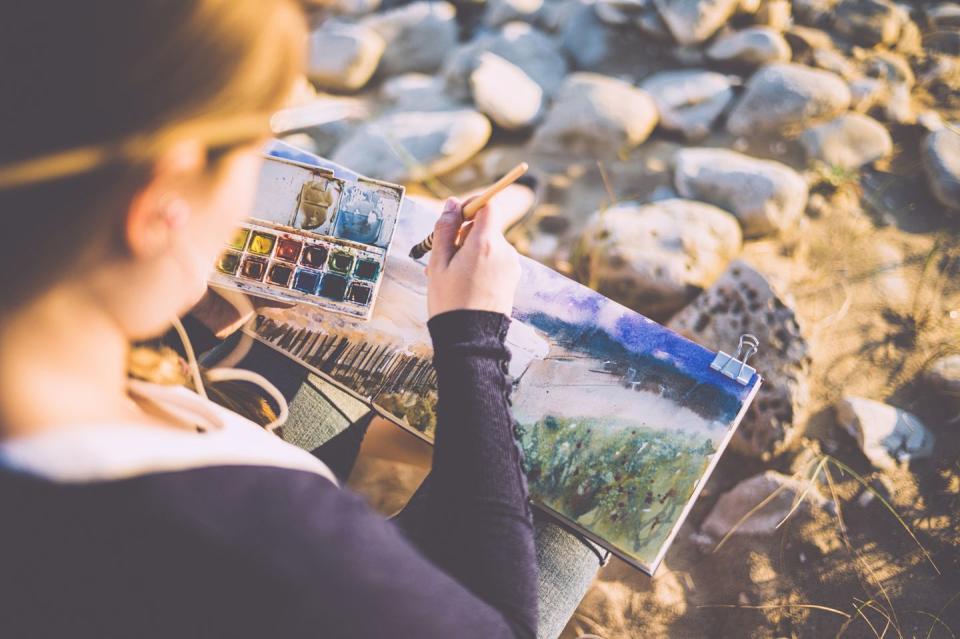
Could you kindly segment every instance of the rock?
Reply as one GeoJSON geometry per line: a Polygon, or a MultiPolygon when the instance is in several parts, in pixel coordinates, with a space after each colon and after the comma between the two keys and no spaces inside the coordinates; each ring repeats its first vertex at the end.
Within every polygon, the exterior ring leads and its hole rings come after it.
{"type": "MultiPolygon", "coordinates": [[[[672,41],[673,37],[652,0],[582,0],[578,4],[591,8],[601,22],[614,27],[628,27],[635,26],[643,34],[662,41],[672,41]]],[[[575,40],[598,41],[597,37],[576,38],[577,22],[585,26],[584,15],[576,15],[573,20],[567,20],[564,31],[564,39],[569,43],[564,45],[570,54],[576,56],[580,51],[573,45],[575,40]]],[[[611,39],[616,40],[618,35],[623,37],[624,31],[619,32],[608,30],[602,35],[604,40],[611,39]]],[[[607,47],[612,48],[608,42],[607,47]]]]}
{"type": "Polygon", "coordinates": [[[769,27],[751,27],[716,39],[706,52],[708,57],[716,61],[742,63],[746,65],[757,66],[771,62],[785,62],[791,59],[791,51],[789,45],[782,35],[769,27]]]}
{"type": "Polygon", "coordinates": [[[698,44],[706,40],[728,21],[739,4],[738,0],[655,0],[653,1],[677,42],[684,45],[698,44]]]}
{"type": "Polygon", "coordinates": [[[326,89],[341,91],[354,91],[363,87],[375,72],[385,50],[385,42],[374,30],[365,27],[336,21],[330,21],[317,30],[311,33],[308,41],[307,74],[312,81],[326,89]]]}
{"type": "Polygon", "coordinates": [[[868,111],[885,99],[888,94],[887,85],[883,82],[874,78],[859,78],[850,82],[849,86],[851,94],[851,104],[850,108],[854,111],[864,113],[868,111]]]}
{"type": "Polygon", "coordinates": [[[324,95],[307,104],[281,110],[275,113],[271,119],[272,128],[275,134],[304,133],[312,139],[311,152],[325,156],[329,154],[365,120],[369,117],[369,107],[364,99],[353,97],[324,95]]]}
{"type": "Polygon", "coordinates": [[[931,65],[923,73],[919,79],[920,84],[937,97],[945,97],[952,92],[960,92],[960,59],[950,56],[936,55],[930,57],[931,65]]]}
{"type": "Polygon", "coordinates": [[[960,31],[956,30],[939,30],[925,36],[923,40],[924,44],[928,50],[954,56],[960,56],[960,31]]]}
{"type": "Polygon", "coordinates": [[[622,150],[633,148],[647,139],[658,121],[657,108],[652,98],[645,92],[617,79],[592,73],[575,73],[570,75],[558,92],[544,122],[536,131],[531,145],[539,151],[558,151],[575,154],[587,154],[608,157],[615,155],[622,150]]]}
{"type": "Polygon", "coordinates": [[[842,0],[836,8],[834,15],[834,28],[837,33],[847,38],[855,44],[866,47],[873,47],[879,45],[891,45],[897,42],[905,19],[904,12],[888,0],[842,0]]]}
{"type": "Polygon", "coordinates": [[[485,114],[496,124],[505,130],[516,130],[528,128],[535,124],[541,113],[543,105],[543,89],[518,67],[493,53],[486,52],[480,56],[479,64],[469,78],[475,105],[480,112],[485,114]]]}
{"type": "Polygon", "coordinates": [[[763,375],[764,381],[731,441],[732,448],[748,456],[765,459],[777,454],[787,447],[806,418],[809,395],[808,375],[810,364],[809,346],[798,323],[791,299],[779,295],[766,278],[747,263],[735,259],[716,283],[670,320],[668,327],[711,349],[733,352],[741,335],[747,333],[757,336],[760,343],[759,351],[748,362],[763,375]]]}
{"type": "Polygon", "coordinates": [[[833,46],[833,40],[829,33],[822,30],[798,25],[794,25],[787,29],[783,34],[791,48],[796,53],[826,49],[831,49],[833,46]]]}
{"type": "Polygon", "coordinates": [[[730,103],[734,96],[730,79],[725,75],[705,70],[677,70],[660,72],[646,79],[641,83],[640,88],[648,93],[655,100],[660,116],[660,125],[667,130],[680,131],[689,140],[696,140],[707,136],[713,124],[730,103]]]}
{"type": "Polygon", "coordinates": [[[883,106],[883,113],[886,120],[892,123],[906,125],[911,125],[915,123],[917,116],[913,106],[910,89],[906,84],[898,84],[888,87],[887,99],[883,106]]]}
{"type": "Polygon", "coordinates": [[[926,16],[933,24],[938,29],[960,28],[960,3],[952,2],[944,2],[923,10],[926,16]]]}
{"type": "Polygon", "coordinates": [[[895,468],[899,464],[908,463],[912,460],[932,456],[935,437],[918,418],[907,411],[873,400],[857,397],[845,397],[835,407],[838,422],[857,442],[865,455],[875,467],[887,470],[895,468]]]}
{"type": "Polygon", "coordinates": [[[847,110],[851,99],[849,87],[840,77],[832,73],[790,63],[778,63],[764,66],[751,77],[746,86],[746,90],[728,117],[727,128],[734,135],[747,135],[760,132],[781,132],[785,128],[805,127],[812,123],[833,117],[847,110]]]}
{"type": "Polygon", "coordinates": [[[631,6],[642,6],[637,3],[623,2],[605,0],[598,0],[592,4],[593,9],[599,20],[606,24],[613,26],[623,26],[632,23],[631,6]]]}
{"type": "Polygon", "coordinates": [[[800,24],[811,26],[818,26],[830,17],[838,0],[793,0],[793,12],[800,24]]]}
{"type": "Polygon", "coordinates": [[[777,31],[782,31],[788,28],[792,21],[792,17],[791,4],[789,0],[766,0],[757,13],[757,22],[761,25],[767,26],[777,31]]]}
{"type": "Polygon", "coordinates": [[[381,4],[381,0],[320,0],[315,2],[319,8],[325,9],[332,12],[334,15],[341,16],[357,17],[366,15],[378,10],[381,4]]]}
{"type": "Polygon", "coordinates": [[[735,534],[771,535],[777,532],[778,524],[793,511],[794,501],[804,495],[800,510],[823,509],[830,503],[819,491],[816,484],[812,485],[807,481],[769,470],[742,481],[720,497],[702,524],[700,532],[714,542],[718,542],[735,528],[735,534]],[[761,508],[748,517],[750,512],[776,491],[777,495],[761,508]],[[745,521],[736,526],[745,517],[745,521]]]}
{"type": "Polygon", "coordinates": [[[656,40],[663,41],[671,40],[672,36],[666,24],[656,11],[650,11],[642,14],[635,19],[634,24],[643,35],[648,36],[656,40]]]}
{"type": "Polygon", "coordinates": [[[741,223],[745,237],[752,238],[788,229],[796,225],[805,208],[808,194],[806,182],[796,171],[778,162],[753,158],[730,150],[709,148],[686,148],[676,154],[675,185],[681,195],[713,204],[733,213],[741,223]]]}
{"type": "MultiPolygon", "coordinates": [[[[609,25],[613,19],[612,13],[620,10],[611,3],[581,0],[573,3],[574,7],[560,29],[559,38],[563,48],[577,69],[586,70],[594,68],[610,56],[611,49],[618,32],[609,25]]],[[[627,23],[631,20],[630,15],[621,15],[627,23]]]]}
{"type": "Polygon", "coordinates": [[[409,73],[395,76],[385,81],[380,87],[380,97],[392,110],[403,111],[438,111],[464,108],[464,104],[454,100],[447,95],[444,90],[444,83],[439,79],[433,76],[417,73],[409,73]]]}
{"type": "Polygon", "coordinates": [[[929,110],[918,115],[916,123],[926,131],[931,132],[941,130],[947,126],[942,117],[937,111],[929,110]]]}
{"type": "Polygon", "coordinates": [[[960,210],[960,133],[948,128],[927,134],[922,147],[922,153],[924,169],[933,194],[941,204],[950,209],[960,210]]]}
{"type": "Polygon", "coordinates": [[[562,83],[568,72],[568,66],[560,45],[556,40],[525,23],[515,22],[507,25],[498,32],[479,37],[455,50],[443,66],[441,73],[445,80],[448,93],[459,99],[467,99],[470,93],[469,82],[470,74],[476,67],[482,54],[488,51],[497,55],[518,67],[540,85],[545,95],[550,96],[562,83]]]}
{"type": "Polygon", "coordinates": [[[814,65],[821,69],[832,72],[848,80],[852,79],[859,76],[859,70],[843,55],[830,47],[825,49],[817,49],[812,52],[812,60],[814,65]]]}
{"type": "Polygon", "coordinates": [[[544,6],[544,0],[494,0],[487,3],[487,8],[483,20],[484,24],[492,28],[496,28],[513,21],[521,21],[531,23],[535,22],[544,6]]]}
{"type": "Polygon", "coordinates": [[[625,202],[594,214],[587,224],[575,250],[574,271],[579,279],[609,297],[654,318],[664,318],[685,305],[703,288],[711,285],[741,248],[741,233],[736,220],[728,213],[708,204],[680,199],[672,199],[644,205],[634,202],[625,202]]]}
{"type": "Polygon", "coordinates": [[[465,109],[456,111],[428,112],[401,112],[388,114],[366,124],[357,130],[337,148],[331,159],[364,175],[393,182],[417,181],[448,172],[467,161],[483,148],[491,135],[491,126],[486,117],[474,111],[465,109]]]}
{"type": "Polygon", "coordinates": [[[954,397],[960,397],[960,354],[954,354],[940,357],[932,362],[924,372],[924,378],[937,392],[954,397]]]}
{"type": "Polygon", "coordinates": [[[457,44],[458,28],[456,21],[456,11],[453,5],[447,2],[428,2],[420,1],[365,18],[362,23],[378,32],[387,44],[378,72],[384,75],[393,75],[409,72],[431,73],[440,68],[457,44]]]}
{"type": "Polygon", "coordinates": [[[877,121],[867,116],[854,113],[849,113],[809,129],[801,135],[800,140],[809,159],[818,160],[832,166],[850,169],[860,167],[892,154],[893,150],[893,141],[887,129],[877,121]]]}
{"type": "Polygon", "coordinates": [[[905,57],[896,53],[888,51],[874,51],[865,57],[863,66],[867,75],[885,83],[885,93],[880,104],[884,119],[893,123],[911,125],[916,122],[916,114],[914,110],[911,95],[911,91],[915,83],[915,76],[905,57]]]}
{"type": "Polygon", "coordinates": [[[866,73],[871,77],[881,79],[892,85],[901,84],[911,87],[915,84],[915,76],[907,60],[902,56],[892,52],[882,51],[872,52],[865,62],[866,73]]]}

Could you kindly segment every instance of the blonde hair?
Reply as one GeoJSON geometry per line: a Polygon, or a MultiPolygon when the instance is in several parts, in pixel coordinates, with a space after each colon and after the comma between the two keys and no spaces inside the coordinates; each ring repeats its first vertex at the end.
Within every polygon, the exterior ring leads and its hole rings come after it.
{"type": "Polygon", "coordinates": [[[31,266],[22,278],[2,277],[2,308],[15,307],[55,283],[59,274],[114,239],[127,204],[149,177],[153,161],[170,145],[186,138],[206,144],[211,176],[221,156],[269,134],[269,115],[283,104],[302,70],[306,22],[295,0],[100,0],[94,3],[30,0],[0,9],[0,80],[4,96],[0,111],[0,214],[7,235],[25,239],[0,250],[0,272],[21,274],[25,265],[31,266]]]}
{"type": "MultiPolygon", "coordinates": [[[[201,142],[207,148],[208,172],[213,178],[221,156],[268,135],[270,114],[284,104],[302,70],[306,35],[303,12],[295,0],[100,0],[91,3],[56,0],[29,0],[7,3],[0,10],[0,95],[0,217],[4,229],[0,237],[0,319],[52,286],[75,267],[121,247],[122,220],[132,198],[148,182],[155,159],[172,144],[187,139],[201,142]]],[[[169,364],[169,352],[154,359],[141,349],[132,350],[131,374],[167,383],[185,383],[182,366],[169,364]]],[[[245,405],[263,421],[270,421],[270,406],[252,396],[232,402],[215,391],[211,397],[236,408],[245,405]]]]}

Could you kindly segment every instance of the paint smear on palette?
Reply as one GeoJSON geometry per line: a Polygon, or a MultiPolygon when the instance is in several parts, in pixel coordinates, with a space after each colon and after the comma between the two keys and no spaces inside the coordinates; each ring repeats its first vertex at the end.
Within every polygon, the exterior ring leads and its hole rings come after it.
{"type": "MultiPolygon", "coordinates": [[[[513,403],[531,494],[538,507],[606,547],[648,574],[653,574],[759,386],[758,374],[743,386],[709,368],[714,353],[531,260],[523,259],[521,283],[507,340],[512,356],[509,370],[514,382],[513,403]]],[[[437,390],[429,335],[426,329],[426,282],[422,264],[409,259],[406,253],[432,229],[439,209],[408,197],[398,222],[393,250],[383,265],[378,305],[367,323],[342,315],[319,314],[308,307],[266,310],[258,317],[255,334],[264,342],[294,357],[425,439],[433,439],[437,390]]],[[[273,151],[298,156],[299,152],[282,145],[273,151]]]]}

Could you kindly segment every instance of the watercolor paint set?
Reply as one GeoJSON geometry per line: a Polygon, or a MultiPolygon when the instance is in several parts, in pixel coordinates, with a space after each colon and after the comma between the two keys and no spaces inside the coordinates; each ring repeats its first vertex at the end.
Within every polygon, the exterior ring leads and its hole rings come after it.
{"type": "Polygon", "coordinates": [[[404,193],[402,186],[365,178],[343,180],[330,170],[267,156],[259,181],[252,214],[236,231],[219,257],[209,281],[214,285],[235,288],[249,294],[292,303],[302,303],[368,320],[373,311],[404,193]]]}

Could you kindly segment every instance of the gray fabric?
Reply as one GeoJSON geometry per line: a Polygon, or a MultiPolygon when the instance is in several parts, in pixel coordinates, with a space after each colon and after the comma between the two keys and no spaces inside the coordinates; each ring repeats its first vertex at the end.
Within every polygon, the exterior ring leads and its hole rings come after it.
{"type": "Polygon", "coordinates": [[[370,411],[369,407],[320,377],[310,374],[290,402],[290,416],[283,427],[282,436],[285,441],[305,450],[312,451],[342,432],[370,411]]]}
{"type": "Polygon", "coordinates": [[[587,540],[583,539],[564,528],[539,511],[535,511],[534,517],[536,556],[538,567],[538,600],[539,606],[538,639],[557,639],[585,595],[601,565],[601,559],[610,556],[607,551],[587,540]]]}

